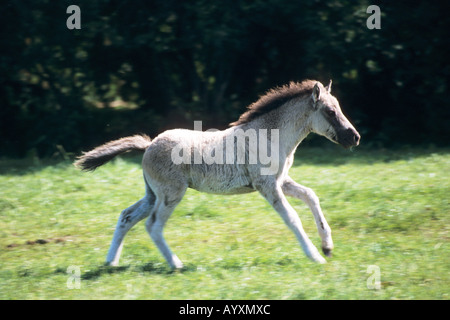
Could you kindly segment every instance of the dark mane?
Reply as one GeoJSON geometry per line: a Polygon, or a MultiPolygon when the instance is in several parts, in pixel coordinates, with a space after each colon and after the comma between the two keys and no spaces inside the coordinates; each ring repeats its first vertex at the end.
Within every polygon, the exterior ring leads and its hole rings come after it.
{"type": "Polygon", "coordinates": [[[262,96],[255,102],[248,106],[247,111],[242,114],[237,121],[230,123],[231,126],[235,126],[250,122],[256,118],[277,108],[294,98],[309,94],[312,94],[313,87],[317,81],[311,80],[305,80],[301,82],[290,82],[289,84],[269,90],[266,94],[262,96]]]}

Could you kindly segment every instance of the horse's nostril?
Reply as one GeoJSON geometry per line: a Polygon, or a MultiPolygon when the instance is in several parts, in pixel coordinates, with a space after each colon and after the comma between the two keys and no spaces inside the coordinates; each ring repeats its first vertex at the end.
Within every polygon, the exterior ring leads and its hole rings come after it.
{"type": "Polygon", "coordinates": [[[357,131],[351,128],[350,127],[347,131],[348,135],[349,135],[350,139],[352,139],[354,144],[357,145],[358,145],[360,140],[360,136],[358,132],[355,132],[357,131]]]}
{"type": "Polygon", "coordinates": [[[357,145],[358,145],[360,140],[360,136],[357,132],[354,136],[354,140],[356,144],[357,145]]]}

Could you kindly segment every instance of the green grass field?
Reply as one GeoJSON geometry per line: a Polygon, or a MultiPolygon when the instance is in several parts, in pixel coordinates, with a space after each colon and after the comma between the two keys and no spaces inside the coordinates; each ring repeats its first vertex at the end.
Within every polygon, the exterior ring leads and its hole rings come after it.
{"type": "MultiPolygon", "coordinates": [[[[143,221],[134,227],[127,236],[119,268],[102,267],[120,211],[143,197],[144,190],[139,158],[118,159],[92,173],[79,172],[68,162],[53,163],[0,160],[0,299],[449,299],[450,288],[449,233],[450,151],[441,149],[389,151],[385,150],[372,151],[361,149],[350,152],[333,146],[325,149],[299,149],[290,174],[296,181],[315,190],[321,200],[322,208],[333,231],[335,250],[325,266],[314,264],[306,258],[294,236],[274,210],[257,194],[230,196],[209,195],[189,190],[164,229],[167,242],[186,266],[182,271],[172,272],[146,233],[143,221]],[[380,289],[373,287],[379,271],[380,289]]],[[[312,214],[300,200],[288,198],[297,211],[310,238],[319,249],[320,243],[312,214]]]]}

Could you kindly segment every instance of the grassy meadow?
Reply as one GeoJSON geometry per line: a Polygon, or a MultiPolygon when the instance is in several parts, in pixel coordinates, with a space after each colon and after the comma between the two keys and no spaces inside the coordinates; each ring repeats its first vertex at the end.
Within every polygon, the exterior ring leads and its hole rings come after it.
{"type": "MultiPolygon", "coordinates": [[[[315,190],[320,199],[324,213],[333,231],[335,250],[325,265],[314,264],[307,259],[294,236],[274,210],[257,193],[232,196],[209,195],[189,190],[165,227],[165,239],[185,265],[184,270],[172,272],[146,233],[143,221],[135,226],[127,235],[119,267],[103,267],[104,261],[120,211],[142,198],[144,190],[139,157],[119,158],[92,173],[84,173],[76,170],[69,161],[53,162],[4,159],[0,161],[0,299],[445,299],[450,299],[449,201],[450,183],[450,151],[441,149],[367,150],[360,148],[351,152],[332,146],[328,148],[299,148],[290,174],[296,181],[315,190]]],[[[289,198],[313,243],[320,249],[320,241],[311,211],[300,200],[289,198]]]]}

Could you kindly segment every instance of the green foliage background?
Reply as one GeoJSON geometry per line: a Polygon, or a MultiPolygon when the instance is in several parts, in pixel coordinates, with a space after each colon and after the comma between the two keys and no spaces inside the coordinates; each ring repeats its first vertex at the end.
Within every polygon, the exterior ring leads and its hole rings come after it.
{"type": "Polygon", "coordinates": [[[450,21],[446,16],[445,2],[379,1],[375,3],[363,0],[299,1],[270,0],[244,1],[153,1],[144,0],[126,1],[107,0],[77,1],[6,1],[2,6],[2,26],[0,30],[0,156],[21,157],[27,155],[50,156],[84,150],[106,140],[137,132],[144,132],[153,136],[165,129],[182,126],[192,128],[192,120],[203,120],[205,127],[224,128],[244,111],[246,106],[271,87],[292,81],[313,78],[325,82],[333,78],[333,92],[341,102],[343,108],[362,134],[362,143],[370,145],[396,146],[402,144],[425,144],[448,145],[449,128],[448,83],[450,77],[448,32],[450,21]],[[81,10],[81,30],[69,30],[66,26],[67,6],[77,4],[81,10]],[[368,30],[366,8],[371,4],[379,5],[382,13],[380,30],[368,30]]]}

